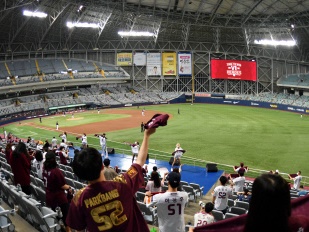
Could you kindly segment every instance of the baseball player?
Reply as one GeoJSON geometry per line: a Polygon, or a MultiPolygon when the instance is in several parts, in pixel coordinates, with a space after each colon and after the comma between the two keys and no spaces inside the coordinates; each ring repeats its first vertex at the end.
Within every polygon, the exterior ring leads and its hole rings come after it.
{"type": "Polygon", "coordinates": [[[65,132],[62,133],[64,134],[60,134],[59,137],[61,137],[61,138],[64,142],[65,144],[67,141],[67,133],[65,132]]]}
{"type": "Polygon", "coordinates": [[[105,155],[107,156],[104,158],[108,158],[107,145],[106,147],[107,139],[106,135],[104,132],[102,135],[96,134],[94,136],[98,137],[100,142],[100,147],[101,145],[102,151],[101,156],[104,157],[105,155]]]}
{"type": "Polygon", "coordinates": [[[87,148],[87,146],[88,146],[86,133],[82,133],[84,134],[82,136],[78,136],[77,135],[76,140],[81,139],[82,143],[82,147],[81,145],[82,148],[87,148]]]}

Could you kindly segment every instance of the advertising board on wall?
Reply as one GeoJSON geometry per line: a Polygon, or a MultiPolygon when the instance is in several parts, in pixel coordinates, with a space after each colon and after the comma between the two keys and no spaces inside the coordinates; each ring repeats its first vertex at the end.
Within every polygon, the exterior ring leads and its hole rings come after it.
{"type": "Polygon", "coordinates": [[[192,76],[192,54],[188,52],[179,52],[178,55],[178,72],[179,76],[192,76]]]}
{"type": "Polygon", "coordinates": [[[150,76],[161,76],[161,53],[147,53],[147,75],[150,76]]]}
{"type": "Polygon", "coordinates": [[[117,53],[117,66],[131,66],[132,64],[132,53],[117,53]]]}
{"type": "Polygon", "coordinates": [[[163,71],[163,75],[166,76],[176,76],[176,53],[174,52],[165,52],[167,53],[162,53],[162,57],[163,71]]]}

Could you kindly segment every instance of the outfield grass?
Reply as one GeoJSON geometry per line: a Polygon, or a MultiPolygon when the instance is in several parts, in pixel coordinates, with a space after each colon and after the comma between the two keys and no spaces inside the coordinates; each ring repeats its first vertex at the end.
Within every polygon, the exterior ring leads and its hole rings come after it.
{"type": "MultiPolygon", "coordinates": [[[[279,171],[290,173],[295,173],[299,170],[302,170],[303,175],[309,176],[309,171],[307,154],[308,150],[308,140],[307,135],[309,127],[309,117],[300,118],[298,114],[273,110],[261,109],[250,107],[233,106],[200,104],[179,104],[175,105],[159,105],[146,107],[146,116],[148,117],[147,110],[161,111],[169,113],[174,116],[168,121],[168,126],[157,129],[156,133],[152,138],[150,144],[150,153],[159,154],[170,154],[174,149],[177,142],[181,144],[182,148],[186,150],[185,156],[231,165],[238,165],[241,161],[250,167],[258,169],[271,170],[279,169],[279,171]],[[179,107],[180,115],[176,114],[179,107]]],[[[133,129],[129,129],[107,133],[109,147],[114,147],[117,153],[117,149],[129,149],[128,146],[121,144],[125,141],[132,142],[142,140],[142,134],[139,127],[133,129]]],[[[12,132],[17,135],[27,137],[28,134],[36,139],[41,139],[52,138],[56,132],[44,131],[26,126],[22,126],[8,125],[5,130],[12,132]]],[[[75,113],[75,117],[83,117],[89,119],[88,123],[97,121],[96,114],[88,113],[79,115],[75,113]]],[[[87,137],[90,144],[99,144],[97,138],[87,137]]],[[[43,123],[50,124],[50,118],[43,118],[43,123]]],[[[69,136],[69,140],[75,141],[75,135],[69,136]]],[[[110,115],[114,119],[120,115],[110,115]]],[[[76,123],[81,121],[71,121],[69,122],[76,123]]],[[[139,110],[135,108],[130,108],[133,110],[139,110]]],[[[99,118],[102,120],[102,113],[99,118]]]]}

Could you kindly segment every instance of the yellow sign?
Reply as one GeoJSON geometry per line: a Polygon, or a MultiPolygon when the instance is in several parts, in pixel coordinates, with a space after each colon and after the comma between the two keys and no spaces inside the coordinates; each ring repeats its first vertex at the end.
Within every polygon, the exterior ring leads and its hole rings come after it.
{"type": "Polygon", "coordinates": [[[131,66],[132,64],[132,53],[117,53],[117,66],[131,66]]]}
{"type": "Polygon", "coordinates": [[[163,71],[162,75],[163,74],[165,76],[176,76],[176,61],[177,61],[176,57],[176,53],[174,52],[167,53],[166,51],[166,53],[162,53],[163,71]]]}

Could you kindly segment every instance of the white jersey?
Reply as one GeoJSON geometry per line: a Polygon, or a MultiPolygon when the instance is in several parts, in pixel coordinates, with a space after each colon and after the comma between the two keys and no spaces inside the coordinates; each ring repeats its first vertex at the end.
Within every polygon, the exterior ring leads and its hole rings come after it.
{"type": "Polygon", "coordinates": [[[214,217],[213,215],[206,213],[199,212],[194,215],[194,227],[201,226],[213,223],[215,222],[214,217]]]}
{"type": "Polygon", "coordinates": [[[181,192],[166,192],[161,194],[157,194],[153,196],[153,201],[156,202],[158,216],[159,228],[160,232],[181,232],[185,231],[184,211],[185,205],[188,200],[188,194],[185,192],[181,192]]]}
{"type": "Polygon", "coordinates": [[[234,187],[234,191],[237,192],[243,192],[243,188],[245,183],[245,177],[238,177],[234,179],[233,178],[234,187]]]}
{"type": "Polygon", "coordinates": [[[81,138],[82,144],[87,144],[87,136],[83,135],[81,138]]]}
{"type": "Polygon", "coordinates": [[[215,202],[214,208],[217,210],[223,210],[227,208],[228,197],[232,196],[232,189],[230,187],[219,185],[221,186],[217,186],[214,190],[214,194],[212,195],[216,197],[215,202]]]}
{"type": "Polygon", "coordinates": [[[52,147],[56,147],[57,145],[57,139],[55,138],[53,138],[51,142],[52,143],[52,147]]]}
{"type": "Polygon", "coordinates": [[[67,136],[64,134],[62,134],[61,137],[62,141],[63,139],[65,144],[67,141],[67,136]]]}
{"type": "Polygon", "coordinates": [[[294,182],[293,187],[295,189],[299,189],[301,180],[302,180],[302,176],[298,175],[298,176],[294,178],[294,182]]]}
{"type": "Polygon", "coordinates": [[[101,147],[102,146],[106,145],[106,137],[100,136],[99,135],[100,143],[101,147]]]}
{"type": "Polygon", "coordinates": [[[34,160],[32,166],[34,166],[36,170],[38,177],[38,178],[43,179],[42,172],[43,174],[43,164],[45,160],[44,159],[41,161],[40,162],[35,159],[34,160]]]}
{"type": "Polygon", "coordinates": [[[131,150],[133,154],[138,154],[139,150],[139,146],[140,145],[135,144],[131,145],[131,150]]]}

